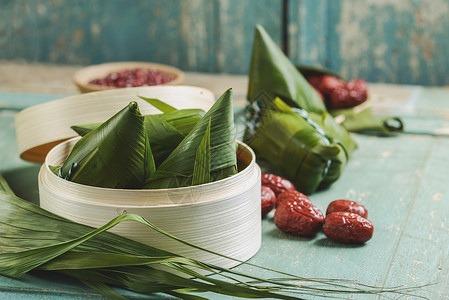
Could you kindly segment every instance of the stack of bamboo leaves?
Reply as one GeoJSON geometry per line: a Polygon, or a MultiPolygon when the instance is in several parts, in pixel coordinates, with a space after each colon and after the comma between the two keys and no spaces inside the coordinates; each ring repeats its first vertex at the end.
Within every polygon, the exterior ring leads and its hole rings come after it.
{"type": "Polygon", "coordinates": [[[111,188],[171,188],[195,185],[211,182],[228,177],[237,173],[236,143],[235,139],[232,102],[232,90],[228,90],[218,99],[207,113],[197,109],[178,110],[156,99],[142,98],[163,112],[162,114],[142,116],[136,102],[131,103],[103,124],[90,124],[72,127],[83,137],[77,142],[63,165],[53,167],[53,171],[61,177],[81,184],[111,188]]]}

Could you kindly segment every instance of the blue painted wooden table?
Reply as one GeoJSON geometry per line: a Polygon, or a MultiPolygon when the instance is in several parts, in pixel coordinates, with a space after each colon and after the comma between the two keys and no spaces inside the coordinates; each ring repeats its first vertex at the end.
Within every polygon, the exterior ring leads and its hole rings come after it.
{"type": "MultiPolygon", "coordinates": [[[[314,238],[300,238],[285,234],[276,228],[271,214],[262,221],[263,241],[261,249],[251,262],[302,276],[353,279],[366,284],[389,287],[396,286],[410,287],[430,283],[434,283],[415,292],[420,295],[433,299],[449,299],[449,185],[447,180],[449,172],[449,90],[437,88],[415,88],[409,99],[396,105],[377,107],[379,113],[394,112],[403,118],[407,133],[388,137],[380,137],[357,134],[353,135],[359,146],[351,158],[341,178],[329,189],[312,195],[311,199],[323,212],[331,201],[342,198],[358,201],[366,206],[369,211],[369,219],[374,223],[375,229],[373,239],[361,246],[350,246],[334,243],[320,233],[314,238]]],[[[22,108],[62,96],[58,95],[0,93],[0,170],[19,197],[38,203],[37,177],[39,165],[23,161],[18,157],[14,127],[14,115],[22,108]]],[[[28,274],[17,280],[0,276],[0,299],[103,299],[100,295],[70,279],[38,272],[28,274]]],[[[162,296],[142,296],[126,291],[127,296],[133,299],[160,299],[162,296]]],[[[248,273],[264,274],[248,266],[243,265],[236,268],[248,273]]],[[[365,296],[351,295],[351,299],[378,299],[377,295],[365,296]]],[[[230,298],[207,294],[213,299],[226,299],[230,298]]]]}

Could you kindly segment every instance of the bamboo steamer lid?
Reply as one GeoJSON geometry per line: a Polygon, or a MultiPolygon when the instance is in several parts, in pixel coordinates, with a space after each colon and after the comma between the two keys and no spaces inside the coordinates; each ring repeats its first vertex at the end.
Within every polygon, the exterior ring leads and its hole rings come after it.
{"type": "Polygon", "coordinates": [[[72,96],[47,102],[25,109],[18,113],[15,119],[15,125],[19,154],[22,159],[29,161],[43,163],[47,152],[61,142],[77,135],[69,126],[102,122],[106,121],[131,101],[137,101],[142,114],[152,114],[160,112],[137,96],[158,98],[179,109],[188,108],[200,108],[206,111],[213,105],[214,97],[212,92],[203,88],[188,86],[153,86],[151,87],[143,87],[115,89],[72,96]]]}

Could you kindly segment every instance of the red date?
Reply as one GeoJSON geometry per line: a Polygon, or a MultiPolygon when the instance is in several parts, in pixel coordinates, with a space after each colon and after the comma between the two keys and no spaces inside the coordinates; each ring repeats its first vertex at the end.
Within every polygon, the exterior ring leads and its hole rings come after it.
{"type": "Polygon", "coordinates": [[[316,235],[316,233],[320,231],[323,225],[324,219],[322,212],[309,201],[305,200],[289,200],[285,200],[280,202],[276,209],[274,217],[274,221],[277,227],[284,232],[296,235],[308,237],[312,237],[316,235]]]}
{"type": "Polygon", "coordinates": [[[279,194],[276,199],[275,207],[277,207],[278,206],[280,202],[291,200],[299,202],[299,201],[303,200],[311,203],[310,199],[304,194],[295,190],[288,190],[279,194]]]}
{"type": "Polygon", "coordinates": [[[286,179],[276,175],[267,173],[263,173],[265,174],[262,174],[262,185],[269,186],[276,195],[277,196],[281,193],[287,190],[295,190],[293,183],[286,179]]]}
{"type": "Polygon", "coordinates": [[[276,200],[276,196],[274,192],[269,187],[265,186],[262,185],[261,190],[261,202],[262,212],[262,216],[266,216],[274,207],[276,200]]]}
{"type": "Polygon", "coordinates": [[[354,201],[341,199],[340,200],[336,200],[330,203],[327,209],[326,214],[327,215],[334,212],[348,212],[357,214],[365,218],[367,218],[368,214],[368,212],[366,208],[362,205],[354,201]]]}
{"type": "Polygon", "coordinates": [[[371,239],[373,235],[374,228],[372,222],[365,218],[364,218],[357,214],[348,212],[335,212],[327,215],[324,222],[323,233],[330,239],[338,242],[352,244],[363,243],[371,239]]]}

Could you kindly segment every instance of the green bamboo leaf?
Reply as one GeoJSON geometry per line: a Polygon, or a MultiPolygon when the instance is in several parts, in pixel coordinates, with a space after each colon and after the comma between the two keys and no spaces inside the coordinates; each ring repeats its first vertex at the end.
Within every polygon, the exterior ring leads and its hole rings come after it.
{"type": "Polygon", "coordinates": [[[46,211],[31,203],[7,193],[0,193],[0,274],[14,277],[36,268],[54,268],[58,272],[78,279],[111,299],[124,299],[121,295],[111,289],[112,286],[130,289],[141,293],[150,294],[158,292],[179,296],[186,299],[202,299],[189,293],[202,292],[211,292],[239,297],[283,299],[299,299],[300,295],[326,296],[350,293],[380,294],[387,293],[408,294],[407,290],[398,288],[386,289],[362,285],[346,280],[308,279],[248,263],[248,265],[271,271],[287,276],[282,278],[264,279],[183,257],[115,235],[106,231],[122,221],[132,221],[141,223],[168,237],[197,249],[232,259],[182,240],[162,230],[138,215],[126,214],[118,217],[98,229],[94,229],[65,219],[46,211]],[[215,275],[224,277],[224,280],[197,273],[199,269],[210,271],[215,270],[215,275]],[[159,260],[166,269],[156,269],[151,266],[159,260]],[[94,262],[101,255],[106,260],[94,262]],[[39,236],[45,233],[47,237],[43,239],[39,236]],[[17,246],[13,251],[9,244],[17,246]],[[300,280],[300,285],[291,283],[300,280]],[[25,247],[23,240],[29,240],[25,247]],[[186,275],[195,277],[187,279],[186,275]],[[64,269],[75,267],[79,269],[64,269]],[[185,276],[179,276],[179,271],[185,276]],[[309,286],[304,282],[311,282],[309,286]],[[123,264],[118,264],[121,259],[123,264]]]}
{"type": "MultiPolygon", "coordinates": [[[[248,114],[250,124],[257,124],[254,129],[252,125],[246,129],[244,140],[255,152],[258,159],[265,160],[281,175],[291,180],[299,191],[308,194],[314,193],[328,175],[333,160],[338,161],[342,158],[341,154],[343,150],[338,144],[331,141],[319,125],[312,120],[306,112],[293,109],[280,99],[276,98],[272,101],[259,101],[255,103],[256,107],[252,113],[248,114]]],[[[336,175],[333,168],[332,180],[336,175]]],[[[346,159],[345,153],[342,157],[346,159]]]]}
{"type": "Polygon", "coordinates": [[[71,126],[71,129],[75,131],[78,135],[83,136],[84,136],[93,130],[99,127],[102,123],[91,123],[93,124],[77,125],[71,126]]]}
{"type": "Polygon", "coordinates": [[[177,256],[155,256],[153,257],[136,255],[100,252],[93,252],[80,251],[76,252],[71,252],[60,255],[57,259],[54,259],[38,267],[41,270],[59,270],[82,269],[92,269],[125,266],[151,265],[160,264],[179,263],[184,265],[197,266],[198,264],[186,258],[177,256]],[[101,260],[97,259],[101,256],[101,260]]]}
{"type": "MultiPolygon", "coordinates": [[[[159,292],[164,285],[171,286],[175,284],[174,288],[178,289],[181,287],[194,288],[200,291],[213,291],[228,294],[238,294],[232,291],[233,287],[225,283],[218,282],[219,284],[214,286],[208,285],[194,280],[181,277],[165,271],[154,270],[147,267],[143,268],[136,267],[120,268],[111,271],[110,266],[116,266],[118,262],[112,257],[108,257],[112,259],[112,263],[103,273],[103,277],[96,274],[94,282],[101,281],[102,278],[115,284],[122,283],[125,287],[129,287],[141,292],[159,292]],[[148,288],[147,284],[140,284],[134,280],[126,279],[129,277],[117,277],[110,276],[110,272],[116,272],[119,271],[116,275],[122,275],[128,271],[130,272],[130,276],[139,278],[139,272],[146,276],[151,281],[157,280],[158,285],[154,288],[148,288]],[[223,290],[222,284],[228,287],[223,290]]],[[[152,228],[157,228],[140,217],[135,215],[128,214],[117,217],[109,223],[78,238],[65,242],[54,244],[47,246],[19,252],[14,252],[0,253],[0,274],[6,275],[12,277],[17,277],[37,267],[41,266],[53,259],[59,259],[69,251],[76,247],[100,234],[106,230],[125,220],[133,220],[146,224],[152,228]]],[[[195,267],[204,268],[203,264],[191,260],[185,259],[186,262],[191,261],[195,267]]],[[[251,294],[259,294],[259,291],[252,292],[248,287],[245,291],[251,294]]],[[[65,274],[73,275],[80,270],[72,270],[65,274]]],[[[92,267],[92,258],[88,260],[88,265],[83,267],[92,267]]],[[[83,275],[83,280],[87,283],[90,279],[83,275]]],[[[73,255],[71,261],[83,265],[82,261],[73,261],[73,255]]],[[[168,265],[173,264],[175,260],[171,260],[168,265]]],[[[182,270],[183,268],[177,266],[176,270],[182,270]]],[[[288,299],[280,295],[281,299],[288,299]]],[[[23,202],[16,198],[15,201],[23,202]]],[[[125,260],[125,265],[130,262],[125,260]]],[[[148,248],[142,245],[140,248],[148,248]]],[[[39,211],[40,209],[36,207],[35,210],[39,211]]],[[[127,257],[132,260],[133,258],[127,257]]]]}
{"type": "MultiPolygon", "coordinates": [[[[144,294],[163,293],[169,293],[173,291],[186,289],[178,282],[167,282],[167,278],[170,279],[171,275],[169,272],[157,271],[153,268],[147,267],[121,267],[119,268],[96,269],[86,270],[69,270],[57,271],[59,272],[72,277],[85,280],[89,282],[97,282],[113,286],[125,288],[144,294]],[[157,278],[158,273],[164,273],[165,277],[160,276],[157,278]]],[[[198,285],[195,280],[184,278],[183,283],[186,285],[206,287],[200,283],[198,285]]],[[[198,290],[195,288],[190,288],[194,291],[198,290]]]]}
{"type": "Polygon", "coordinates": [[[136,102],[132,102],[126,107],[100,126],[86,135],[77,142],[63,165],[59,171],[60,176],[77,183],[95,186],[113,188],[140,188],[144,182],[155,170],[155,165],[144,123],[144,117],[141,115],[136,102]]]}
{"type": "Polygon", "coordinates": [[[309,113],[309,117],[324,131],[326,135],[332,142],[339,143],[342,145],[347,156],[349,158],[350,154],[356,149],[357,149],[357,145],[347,130],[342,126],[336,122],[334,118],[327,112],[320,115],[319,114],[309,113]]]}
{"type": "Polygon", "coordinates": [[[156,166],[158,167],[173,151],[193,128],[201,119],[205,113],[202,109],[184,109],[167,113],[154,115],[147,115],[144,119],[145,128],[149,137],[150,144],[153,154],[156,166]]]}
{"type": "Polygon", "coordinates": [[[0,253],[0,274],[16,278],[17,278],[24,274],[61,255],[74,248],[98,234],[114,226],[123,219],[131,219],[126,215],[122,215],[111,221],[105,225],[93,231],[78,238],[68,241],[43,247],[27,250],[20,252],[16,252],[0,253]],[[10,263],[15,261],[21,261],[20,265],[10,263]]]}
{"type": "MultiPolygon", "coordinates": [[[[156,167],[158,167],[179,144],[182,140],[192,129],[205,114],[204,110],[198,109],[184,109],[180,110],[177,110],[167,113],[152,115],[144,115],[144,124],[148,135],[149,141],[156,167]]],[[[85,135],[94,129],[98,128],[103,123],[90,124],[73,126],[71,128],[81,136],[85,135]]]]}
{"type": "Polygon", "coordinates": [[[146,188],[165,188],[187,186],[192,185],[196,154],[210,121],[210,175],[211,181],[222,179],[237,173],[236,145],[235,140],[232,101],[232,90],[230,89],[223,94],[170,155],[159,167],[153,175],[147,180],[146,188]]]}
{"type": "MultiPolygon", "coordinates": [[[[145,123],[151,123],[146,119],[151,119],[158,118],[162,120],[179,131],[185,136],[187,135],[200,119],[204,116],[205,112],[200,109],[182,109],[167,113],[150,115],[144,115],[145,123]]],[[[103,123],[93,123],[91,124],[78,125],[70,126],[74,131],[81,136],[85,135],[91,131],[99,127],[103,123]]],[[[146,128],[150,138],[150,144],[152,143],[151,138],[151,133],[157,128],[153,128],[146,124],[146,128]]]]}
{"type": "Polygon", "coordinates": [[[209,122],[205,132],[202,140],[197,150],[195,158],[195,162],[193,174],[192,185],[196,185],[200,184],[209,183],[210,181],[211,164],[210,157],[210,129],[211,123],[209,118],[209,122]]]}
{"type": "MultiPolygon", "coordinates": [[[[273,129],[266,125],[262,129],[257,118],[250,118],[246,127],[245,140],[253,139],[257,131],[259,143],[260,151],[256,152],[258,158],[268,157],[269,167],[279,172],[302,187],[304,193],[312,193],[319,187],[327,187],[339,178],[351,153],[358,147],[345,128],[336,122],[327,111],[324,103],[318,94],[265,31],[261,26],[256,26],[251,64],[248,93],[248,99],[250,103],[258,103],[261,116],[269,114],[276,120],[273,129]],[[262,104],[274,101],[278,97],[309,123],[313,125],[309,130],[314,130],[325,138],[328,144],[317,148],[314,139],[310,140],[307,134],[293,137],[294,133],[291,128],[303,127],[303,121],[292,116],[285,117],[285,113],[273,113],[268,104],[262,104]],[[273,157],[275,149],[285,149],[289,155],[295,155],[291,160],[295,162],[290,166],[290,159],[281,160],[275,163],[273,157]],[[327,148],[331,147],[334,154],[330,160],[321,155],[328,151],[316,150],[323,147],[327,148]],[[291,135],[288,137],[281,133],[283,127],[291,135]],[[271,152],[264,145],[272,143],[271,152]],[[277,142],[274,131],[281,137],[277,142]],[[295,151],[298,147],[303,147],[304,151],[295,151]],[[286,121],[280,121],[284,116],[286,121]],[[298,139],[302,141],[298,146],[298,139]],[[269,131],[267,133],[261,132],[265,130],[269,131]],[[301,124],[293,124],[298,121],[301,124]],[[309,152],[309,148],[315,150],[309,152]],[[267,106],[269,111],[265,112],[267,106]]],[[[303,68],[310,72],[328,72],[314,68],[303,68]]],[[[279,101],[275,105],[279,106],[279,101]]]]}
{"type": "Polygon", "coordinates": [[[130,299],[122,295],[113,289],[108,285],[102,282],[85,280],[85,278],[79,277],[77,277],[78,280],[87,286],[93,289],[108,299],[113,300],[128,300],[130,299]]]}
{"type": "Polygon", "coordinates": [[[319,76],[328,75],[336,77],[345,81],[345,80],[341,75],[334,72],[328,69],[321,67],[312,66],[304,65],[297,65],[296,67],[299,72],[304,76],[306,77],[311,76],[319,76]]]}
{"type": "Polygon", "coordinates": [[[403,124],[401,119],[396,117],[375,117],[370,108],[362,104],[362,105],[353,108],[334,110],[331,111],[331,114],[338,119],[342,120],[341,124],[349,131],[363,133],[375,133],[387,135],[391,133],[404,131],[403,124]]]}
{"type": "Polygon", "coordinates": [[[153,115],[165,121],[178,130],[185,136],[190,132],[193,128],[201,119],[205,113],[202,109],[182,109],[168,113],[153,115]]]}
{"type": "Polygon", "coordinates": [[[154,98],[149,98],[141,96],[137,96],[142,99],[156,108],[162,112],[166,113],[167,112],[172,112],[177,110],[176,108],[158,99],[154,98]]]}
{"type": "Polygon", "coordinates": [[[275,97],[279,97],[290,106],[304,109],[309,112],[322,113],[326,111],[325,105],[321,98],[315,90],[300,73],[271,38],[261,25],[257,25],[255,32],[249,76],[248,94],[247,97],[252,102],[259,98],[261,93],[270,99],[274,99],[275,97]]]}
{"type": "Polygon", "coordinates": [[[322,128],[329,140],[337,146],[340,150],[340,153],[332,159],[325,177],[318,187],[325,188],[329,186],[333,183],[338,180],[342,173],[352,152],[357,148],[357,145],[352,138],[346,129],[337,123],[333,117],[328,113],[324,113],[321,115],[310,113],[309,115],[312,120],[317,123],[320,128],[322,128]]]}
{"type": "Polygon", "coordinates": [[[14,195],[14,193],[5,179],[1,173],[0,175],[0,192],[2,192],[10,195],[14,195]]]}
{"type": "Polygon", "coordinates": [[[155,165],[158,167],[170,154],[179,144],[184,138],[186,135],[179,131],[179,130],[163,119],[156,116],[146,116],[144,119],[144,123],[145,129],[148,135],[149,139],[150,146],[154,157],[155,165]]]}

